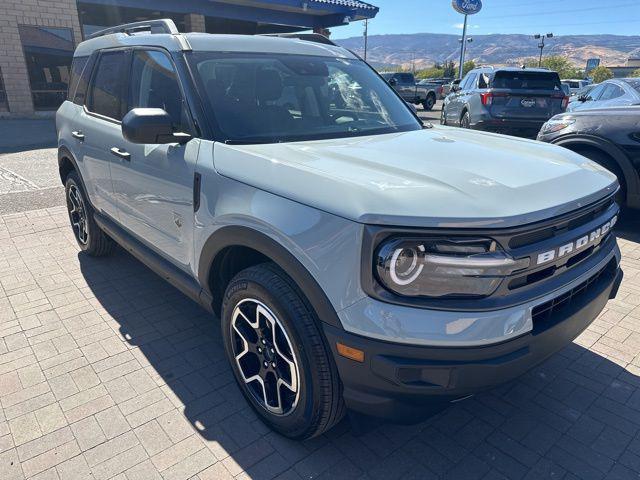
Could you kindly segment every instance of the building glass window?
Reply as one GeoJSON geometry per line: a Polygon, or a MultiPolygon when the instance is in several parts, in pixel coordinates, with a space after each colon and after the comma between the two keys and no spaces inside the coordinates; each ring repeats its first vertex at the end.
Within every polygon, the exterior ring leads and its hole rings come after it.
{"type": "Polygon", "coordinates": [[[8,112],[9,110],[7,98],[6,91],[3,80],[2,72],[0,69],[0,112],[8,112]]]}
{"type": "Polygon", "coordinates": [[[71,73],[71,65],[74,47],[72,31],[67,28],[60,28],[20,25],[19,29],[20,37],[25,56],[34,106],[34,110],[56,110],[65,99],[67,94],[71,73]]]}

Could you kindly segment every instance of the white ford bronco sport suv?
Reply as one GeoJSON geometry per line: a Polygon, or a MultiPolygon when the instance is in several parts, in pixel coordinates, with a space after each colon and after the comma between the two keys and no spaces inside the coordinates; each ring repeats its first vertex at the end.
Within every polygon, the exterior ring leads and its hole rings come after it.
{"type": "Polygon", "coordinates": [[[60,177],[65,186],[70,222],[81,249],[90,256],[108,255],[117,243],[203,307],[219,315],[226,354],[242,392],[261,418],[275,430],[292,438],[308,438],[329,429],[347,410],[406,422],[419,421],[434,408],[515,378],[569,343],[594,320],[621,283],[620,254],[612,229],[618,214],[616,176],[582,156],[556,146],[491,134],[423,124],[392,88],[361,59],[325,39],[179,33],[170,20],[131,24],[101,31],[79,44],[74,55],[69,99],[57,111],[60,177]]]}

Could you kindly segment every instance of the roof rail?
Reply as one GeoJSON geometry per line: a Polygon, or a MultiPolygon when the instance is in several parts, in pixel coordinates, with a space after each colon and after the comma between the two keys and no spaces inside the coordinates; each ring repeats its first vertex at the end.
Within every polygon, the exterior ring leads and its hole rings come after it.
{"type": "Polygon", "coordinates": [[[124,33],[128,35],[133,35],[134,33],[147,31],[152,34],[178,34],[179,32],[173,20],[169,19],[158,19],[129,23],[107,28],[96,32],[88,36],[87,39],[91,39],[115,33],[124,33]]]}
{"type": "Polygon", "coordinates": [[[321,34],[315,33],[278,33],[276,34],[261,34],[261,36],[266,36],[286,38],[295,39],[328,45],[339,46],[327,37],[321,34]]]}

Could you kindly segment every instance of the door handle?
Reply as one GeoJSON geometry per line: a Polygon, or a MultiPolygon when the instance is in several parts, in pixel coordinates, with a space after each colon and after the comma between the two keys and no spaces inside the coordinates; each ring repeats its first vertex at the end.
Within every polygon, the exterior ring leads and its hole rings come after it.
{"type": "Polygon", "coordinates": [[[110,150],[112,154],[127,161],[130,161],[130,157],[131,157],[130,153],[127,152],[118,148],[119,147],[112,147],[110,150]]]}
{"type": "Polygon", "coordinates": [[[84,140],[85,136],[82,132],[83,131],[72,131],[71,134],[73,137],[79,140],[84,140]]]}

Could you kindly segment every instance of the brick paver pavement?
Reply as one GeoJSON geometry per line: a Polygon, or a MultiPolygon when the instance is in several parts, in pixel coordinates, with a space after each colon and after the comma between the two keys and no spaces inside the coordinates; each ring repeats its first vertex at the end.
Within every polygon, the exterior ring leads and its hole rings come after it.
{"type": "Polygon", "coordinates": [[[79,254],[62,207],[0,216],[0,479],[78,479],[115,480],[260,478],[466,478],[562,479],[639,478],[640,462],[640,247],[634,234],[623,233],[625,279],[618,298],[576,342],[516,382],[457,404],[427,422],[412,427],[381,425],[360,436],[353,435],[346,421],[324,436],[298,444],[270,432],[251,411],[235,385],[222,351],[217,321],[121,250],[108,259],[93,259],[79,254]]]}

